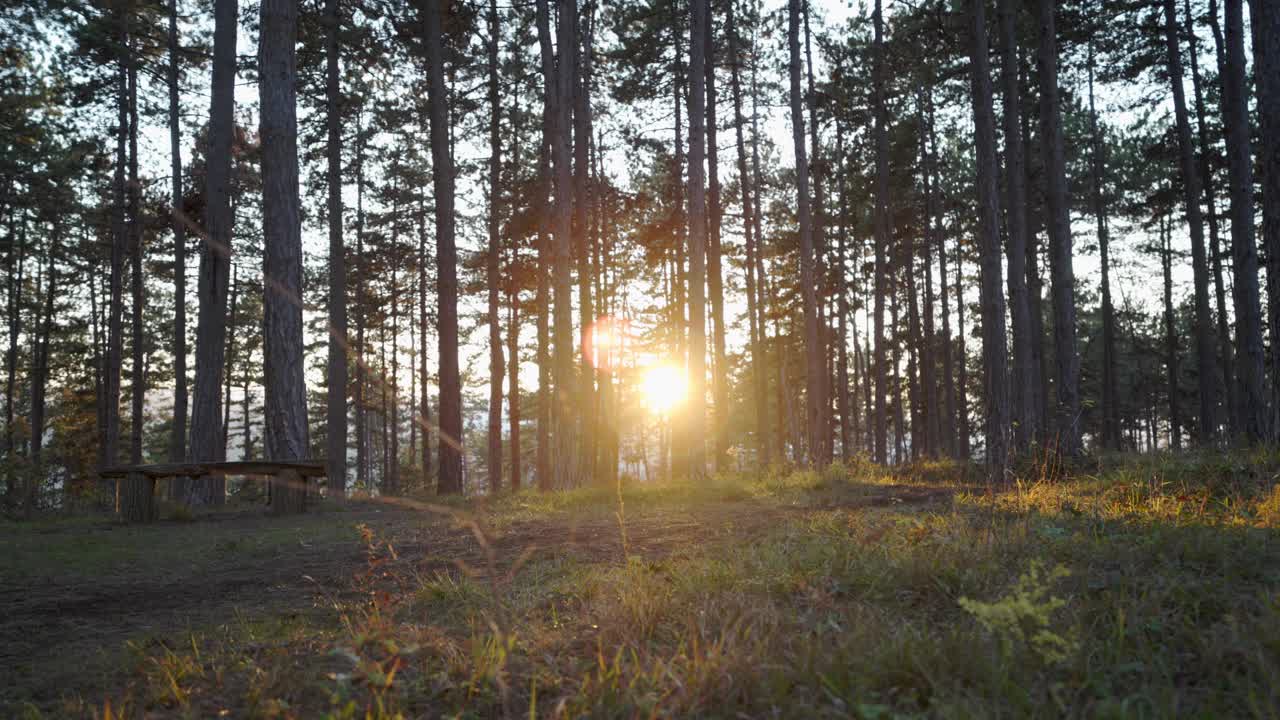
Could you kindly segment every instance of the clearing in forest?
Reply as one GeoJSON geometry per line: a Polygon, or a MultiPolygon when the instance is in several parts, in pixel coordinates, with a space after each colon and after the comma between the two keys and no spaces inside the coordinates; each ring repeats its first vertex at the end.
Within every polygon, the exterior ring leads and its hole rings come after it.
{"type": "Polygon", "coordinates": [[[1121,459],[991,494],[966,482],[963,467],[922,464],[886,476],[870,465],[682,483],[509,496],[485,502],[365,501],[282,519],[243,509],[140,528],[85,519],[0,526],[6,553],[0,560],[0,714],[6,716],[249,717],[617,716],[1082,716],[1266,715],[1280,705],[1280,501],[1270,488],[1280,457],[1259,455],[1121,459]]]}

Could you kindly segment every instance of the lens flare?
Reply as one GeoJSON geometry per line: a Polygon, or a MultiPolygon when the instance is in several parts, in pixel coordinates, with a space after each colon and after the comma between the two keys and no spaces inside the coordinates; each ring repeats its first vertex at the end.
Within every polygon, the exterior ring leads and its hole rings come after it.
{"type": "Polygon", "coordinates": [[[667,364],[652,367],[646,371],[641,387],[645,402],[650,409],[665,413],[680,405],[684,401],[687,391],[687,380],[683,370],[667,364]]]}

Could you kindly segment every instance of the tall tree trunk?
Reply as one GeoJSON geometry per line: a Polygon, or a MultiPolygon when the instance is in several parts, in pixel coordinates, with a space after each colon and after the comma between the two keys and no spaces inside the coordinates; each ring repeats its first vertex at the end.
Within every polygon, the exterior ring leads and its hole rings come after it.
{"type": "Polygon", "coordinates": [[[1252,157],[1244,48],[1244,36],[1242,0],[1225,0],[1226,58],[1222,100],[1228,162],[1233,268],[1233,294],[1238,355],[1236,367],[1239,381],[1242,432],[1248,441],[1257,442],[1266,438],[1269,432],[1265,383],[1265,362],[1258,282],[1258,261],[1255,240],[1252,157]]]}
{"type": "Polygon", "coordinates": [[[49,374],[50,340],[55,327],[55,303],[58,291],[58,271],[57,262],[61,244],[61,227],[55,223],[48,249],[48,268],[46,273],[44,305],[34,353],[31,384],[31,435],[30,458],[31,470],[26,483],[24,503],[24,513],[28,518],[33,515],[39,501],[39,484],[45,475],[42,454],[46,417],[46,393],[49,374]]]}
{"type": "Polygon", "coordinates": [[[706,147],[705,128],[705,60],[707,32],[705,26],[709,21],[708,0],[691,0],[690,61],[689,73],[690,89],[688,100],[689,124],[689,263],[688,286],[690,346],[689,351],[689,390],[686,433],[688,440],[688,472],[695,478],[702,478],[706,473],[704,437],[705,433],[706,331],[705,283],[706,278],[707,226],[704,162],[706,147]]]}
{"type": "Polygon", "coordinates": [[[956,267],[954,289],[956,293],[958,354],[956,370],[956,423],[958,440],[957,445],[959,459],[967,461],[971,458],[971,438],[968,399],[968,361],[966,345],[965,314],[966,307],[963,296],[964,283],[964,258],[961,244],[957,242],[955,261],[956,267]]]}
{"type": "Polygon", "coordinates": [[[1214,279],[1216,329],[1227,412],[1227,422],[1233,433],[1236,422],[1235,409],[1239,407],[1234,367],[1234,352],[1228,327],[1217,204],[1216,182],[1210,159],[1213,148],[1208,131],[1204,96],[1198,58],[1199,53],[1190,0],[1184,0],[1184,25],[1189,44],[1188,58],[1190,63],[1199,150],[1198,166],[1205,204],[1209,236],[1208,251],[1214,279]]]}
{"type": "Polygon", "coordinates": [[[1020,86],[1018,69],[1016,7],[1013,0],[1000,0],[998,10],[1001,38],[1001,75],[1003,86],[1003,126],[1005,141],[1005,185],[1007,196],[1006,216],[1008,237],[1007,249],[1009,306],[1013,337],[1012,409],[1011,418],[1014,430],[1013,447],[1014,452],[1025,451],[1040,434],[1035,399],[1038,390],[1034,368],[1033,344],[1041,340],[1033,334],[1030,301],[1027,284],[1027,249],[1028,241],[1026,170],[1020,128],[1020,86]]]}
{"type": "Polygon", "coordinates": [[[1110,287],[1109,230],[1103,196],[1103,189],[1105,166],[1105,144],[1100,132],[1095,104],[1094,87],[1094,60],[1093,45],[1090,41],[1088,56],[1088,81],[1091,146],[1090,159],[1092,179],[1091,205],[1096,222],[1101,264],[1102,360],[1103,448],[1111,450],[1120,450],[1119,398],[1116,361],[1115,319],[1110,287]]]}
{"type": "Polygon", "coordinates": [[[106,395],[104,464],[111,465],[119,462],[121,380],[123,347],[123,280],[124,262],[128,239],[126,190],[127,186],[128,144],[130,119],[128,97],[130,59],[127,50],[130,45],[128,9],[123,9],[119,14],[121,51],[117,81],[118,101],[116,163],[113,192],[112,239],[110,254],[110,269],[105,387],[106,395]]]}
{"type": "Polygon", "coordinates": [[[1037,58],[1040,85],[1042,150],[1044,157],[1046,198],[1049,214],[1046,224],[1049,236],[1051,288],[1054,317],[1054,341],[1056,365],[1057,422],[1056,429],[1060,449],[1068,455],[1077,455],[1081,450],[1079,381],[1080,367],[1076,338],[1076,321],[1072,240],[1069,216],[1069,198],[1064,156],[1065,146],[1058,96],[1057,43],[1054,18],[1056,3],[1052,0],[1037,0],[1038,37],[1037,58]]]}
{"type": "Polygon", "coordinates": [[[536,361],[539,377],[537,400],[535,478],[539,491],[549,491],[553,486],[551,447],[552,371],[550,344],[550,331],[552,307],[550,284],[552,253],[550,233],[552,208],[550,200],[552,182],[551,155],[556,88],[553,51],[550,30],[548,0],[536,0],[536,20],[543,84],[543,105],[538,160],[537,280],[535,302],[538,308],[536,361]]]}
{"type": "Polygon", "coordinates": [[[367,492],[372,489],[370,465],[371,454],[368,409],[368,385],[369,369],[366,359],[366,330],[368,322],[369,296],[366,278],[367,259],[364,248],[364,136],[361,110],[357,115],[357,133],[355,153],[356,191],[356,254],[356,284],[355,293],[357,306],[355,351],[356,373],[354,393],[356,445],[356,485],[367,492]]]}
{"type": "Polygon", "coordinates": [[[420,378],[418,421],[422,430],[421,462],[424,487],[429,483],[431,472],[431,454],[430,437],[432,433],[427,343],[428,318],[427,311],[428,299],[426,238],[427,238],[426,222],[422,194],[418,195],[419,238],[417,256],[418,300],[418,322],[420,349],[418,359],[418,370],[420,378]]]}
{"type": "Polygon", "coordinates": [[[504,362],[500,331],[499,292],[500,229],[501,115],[498,68],[500,31],[497,0],[489,0],[488,13],[489,36],[488,49],[488,98],[490,106],[489,140],[490,144],[489,172],[488,243],[486,262],[486,280],[488,300],[489,364],[490,393],[489,398],[487,460],[490,493],[500,492],[502,483],[502,417],[504,362]]]}
{"type": "MultiPolygon", "coordinates": [[[[936,242],[934,220],[937,188],[934,173],[934,162],[929,144],[929,118],[932,112],[932,87],[922,89],[923,101],[920,108],[920,149],[925,189],[924,218],[924,294],[923,325],[924,343],[922,347],[924,395],[926,418],[926,443],[932,456],[937,457],[943,449],[944,418],[938,397],[935,310],[935,301],[933,281],[933,253],[936,242]]],[[[842,210],[841,232],[844,233],[844,180],[843,176],[841,180],[842,210]]],[[[843,285],[841,289],[843,299],[843,285]]]]}
{"type": "MultiPolygon", "coordinates": [[[[292,0],[261,0],[259,97],[262,158],[264,248],[263,346],[266,414],[265,435],[268,458],[275,460],[299,460],[309,455],[303,339],[301,222],[298,177],[296,103],[297,77],[295,47],[297,39],[298,5],[292,0]]],[[[273,479],[271,512],[281,514],[303,511],[306,495],[305,486],[296,474],[286,473],[273,479]]]]}
{"type": "MultiPolygon", "coordinates": [[[[517,493],[522,487],[521,424],[521,412],[519,378],[519,340],[520,326],[518,286],[514,279],[509,279],[510,286],[508,298],[508,370],[509,374],[508,381],[509,393],[508,397],[509,435],[511,466],[511,490],[517,493]]],[[[516,250],[513,245],[512,258],[512,269],[515,270],[516,250]]]]}
{"type": "Polygon", "coordinates": [[[1161,253],[1163,276],[1163,286],[1165,345],[1165,360],[1167,375],[1167,390],[1169,405],[1169,414],[1171,445],[1175,450],[1181,446],[1181,426],[1179,409],[1178,370],[1179,353],[1172,295],[1172,254],[1169,230],[1167,226],[1167,221],[1162,215],[1160,222],[1161,253]]]}
{"type": "Polygon", "coordinates": [[[553,254],[553,334],[554,399],[552,409],[552,424],[555,447],[552,461],[562,487],[575,487],[578,483],[576,463],[578,415],[574,411],[574,347],[572,321],[571,275],[572,259],[572,174],[570,148],[574,68],[576,58],[573,19],[577,13],[576,0],[558,0],[557,44],[559,55],[556,71],[555,94],[545,99],[552,104],[551,152],[554,171],[553,254]]]}
{"type": "MultiPolygon", "coordinates": [[[[848,239],[848,202],[846,176],[844,170],[845,150],[843,130],[837,118],[836,129],[837,147],[834,169],[838,181],[837,198],[839,223],[837,239],[836,269],[834,274],[837,290],[837,339],[838,345],[837,368],[837,406],[840,419],[839,432],[842,461],[849,462],[853,457],[854,451],[853,447],[857,421],[852,416],[852,405],[850,395],[849,363],[847,350],[848,338],[846,325],[850,312],[847,289],[846,251],[848,239]]],[[[927,334],[932,335],[931,305],[927,304],[926,309],[927,334]]],[[[934,403],[929,401],[929,412],[937,412],[934,403]]],[[[855,346],[857,333],[855,324],[853,331],[855,346]]]]}
{"type": "Polygon", "coordinates": [[[437,489],[440,494],[462,493],[462,425],[461,386],[458,359],[457,274],[457,255],[454,230],[454,169],[449,137],[449,102],[444,81],[442,15],[449,10],[438,0],[427,0],[425,7],[425,43],[427,52],[430,136],[433,165],[432,175],[435,198],[437,265],[440,407],[440,463],[437,489]]]}
{"type": "MultiPolygon", "coordinates": [[[[958,406],[955,386],[954,341],[951,331],[950,295],[948,285],[947,255],[945,244],[946,240],[941,212],[942,202],[935,201],[930,223],[938,254],[942,329],[942,365],[943,403],[942,414],[945,421],[943,441],[949,458],[959,458],[957,411],[958,406]]],[[[927,123],[931,165],[937,151],[936,134],[932,101],[928,105],[927,123]]]]}
{"type": "Polygon", "coordinates": [[[716,49],[714,38],[714,25],[708,8],[708,17],[704,24],[705,36],[706,131],[707,181],[707,281],[713,330],[712,351],[714,361],[712,374],[714,418],[713,423],[713,463],[716,471],[727,471],[729,467],[729,379],[726,340],[727,331],[726,324],[721,242],[722,210],[722,198],[719,170],[717,96],[715,79],[716,49]]]}
{"type": "Polygon", "coordinates": [[[1175,0],[1163,0],[1167,68],[1172,90],[1183,180],[1183,199],[1191,237],[1193,259],[1197,357],[1199,369],[1199,440],[1208,443],[1216,434],[1216,424],[1214,416],[1214,384],[1217,373],[1217,362],[1213,350],[1213,326],[1210,314],[1208,290],[1208,266],[1206,259],[1203,219],[1199,203],[1200,185],[1184,92],[1182,62],[1178,42],[1175,0]]]}
{"type": "Polygon", "coordinates": [[[874,460],[882,464],[887,462],[885,396],[887,391],[884,328],[884,298],[887,291],[883,278],[887,272],[886,253],[891,243],[888,203],[889,186],[887,122],[885,103],[885,53],[883,35],[882,0],[876,0],[874,8],[873,100],[875,159],[874,255],[873,284],[873,338],[874,350],[873,367],[875,387],[874,446],[874,460]]]}
{"type": "MultiPolygon", "coordinates": [[[[209,139],[206,173],[206,217],[198,283],[199,306],[196,351],[196,367],[188,454],[193,461],[221,461],[221,390],[225,365],[226,316],[231,263],[233,218],[230,205],[232,144],[234,132],[234,91],[236,71],[237,0],[216,0],[209,139]]],[[[190,504],[221,504],[222,498],[212,494],[213,478],[205,476],[195,482],[186,499],[190,504]]]]}
{"type": "Polygon", "coordinates": [[[130,462],[135,465],[142,465],[142,456],[146,386],[144,361],[145,347],[145,332],[143,320],[144,290],[142,232],[140,212],[141,190],[138,171],[138,142],[137,69],[130,56],[128,76],[129,108],[129,183],[128,187],[129,205],[129,234],[131,310],[131,395],[130,462]]]}
{"type": "Polygon", "coordinates": [[[341,162],[342,148],[339,66],[340,55],[339,38],[340,27],[339,0],[325,0],[326,106],[326,155],[327,205],[329,241],[328,310],[329,334],[326,373],[326,403],[327,481],[330,492],[339,499],[346,495],[347,475],[348,388],[349,382],[348,359],[346,261],[343,234],[343,215],[341,162]]]}
{"type": "Polygon", "coordinates": [[[1271,378],[1271,412],[1269,416],[1269,438],[1273,443],[1280,435],[1280,3],[1251,0],[1251,21],[1253,29],[1253,48],[1261,145],[1259,149],[1259,166],[1262,171],[1262,243],[1267,261],[1268,320],[1270,343],[1268,362],[1271,378]]]}
{"type": "Polygon", "coordinates": [[[994,116],[984,0],[971,0],[971,74],[977,167],[978,227],[980,262],[980,298],[982,317],[986,453],[989,483],[1003,483],[1009,452],[1009,385],[1007,373],[1007,344],[1001,258],[999,191],[999,178],[994,125],[994,116]]]}
{"type": "Polygon", "coordinates": [[[186,460],[188,408],[186,302],[186,227],[188,220],[183,213],[183,188],[181,148],[181,127],[179,74],[180,68],[177,22],[177,0],[170,0],[168,8],[168,111],[171,167],[171,216],[174,239],[174,375],[175,381],[169,458],[171,462],[182,462],[186,460]]]}
{"type": "Polygon", "coordinates": [[[13,225],[10,221],[10,247],[7,263],[7,275],[9,279],[7,312],[8,318],[8,345],[5,356],[5,416],[4,457],[7,464],[6,473],[6,502],[11,504],[17,497],[15,410],[17,386],[18,343],[21,331],[21,311],[24,277],[26,242],[26,220],[24,211],[21,227],[15,239],[13,225]],[[16,274],[14,268],[16,262],[16,274]]]}
{"type": "Polygon", "coordinates": [[[796,161],[797,203],[801,255],[800,260],[806,367],[806,428],[808,452],[807,462],[812,466],[822,463],[823,434],[824,378],[823,357],[819,343],[817,309],[815,256],[809,191],[809,178],[801,82],[800,37],[800,0],[789,0],[789,7],[790,105],[793,143],[796,161]]]}
{"type": "MultiPolygon", "coordinates": [[[[576,5],[571,18],[571,45],[574,55],[571,95],[572,99],[573,210],[572,223],[573,251],[577,273],[579,305],[579,348],[583,347],[595,319],[591,290],[591,257],[590,228],[594,197],[589,188],[590,163],[589,152],[592,124],[589,85],[591,42],[590,25],[583,31],[581,14],[576,5]]],[[[581,352],[576,405],[579,447],[577,456],[580,478],[595,480],[595,464],[598,441],[596,409],[595,371],[586,352],[581,352]]]]}
{"type": "MultiPolygon", "coordinates": [[[[220,452],[224,459],[227,455],[231,407],[231,396],[236,360],[236,340],[238,328],[238,300],[240,284],[237,280],[236,268],[233,267],[229,295],[229,308],[227,342],[225,353],[226,361],[223,394],[223,412],[221,428],[220,452]]],[[[216,486],[225,486],[225,481],[222,476],[214,476],[211,481],[216,486]]],[[[243,373],[245,383],[249,383],[249,375],[247,368],[243,373]]],[[[246,366],[248,356],[246,350],[246,366]]]]}
{"type": "MultiPolygon", "coordinates": [[[[815,255],[814,287],[819,289],[825,276],[824,259],[826,251],[825,229],[826,225],[823,177],[826,170],[819,141],[820,131],[817,114],[817,95],[814,79],[810,25],[810,1],[803,0],[802,12],[806,76],[805,104],[809,117],[808,127],[811,152],[809,171],[813,194],[811,238],[815,255]]],[[[813,431],[815,461],[827,465],[831,460],[831,431],[829,373],[821,372],[813,385],[816,390],[816,419],[810,419],[815,425],[813,431]]],[[[825,331],[819,330],[815,335],[816,341],[812,350],[817,356],[816,366],[822,366],[827,355],[825,331]]],[[[825,328],[820,300],[815,299],[818,328],[825,328]]]]}
{"type": "Polygon", "coordinates": [[[770,446],[768,439],[767,365],[764,356],[764,333],[759,308],[761,301],[757,287],[758,280],[756,266],[759,239],[754,232],[754,214],[756,210],[752,204],[751,185],[744,135],[744,120],[742,106],[741,70],[743,55],[735,23],[735,0],[729,0],[726,5],[726,33],[730,46],[731,93],[733,102],[735,139],[742,211],[745,252],[745,278],[751,345],[751,364],[756,418],[755,435],[761,464],[766,467],[771,463],[770,446]]]}

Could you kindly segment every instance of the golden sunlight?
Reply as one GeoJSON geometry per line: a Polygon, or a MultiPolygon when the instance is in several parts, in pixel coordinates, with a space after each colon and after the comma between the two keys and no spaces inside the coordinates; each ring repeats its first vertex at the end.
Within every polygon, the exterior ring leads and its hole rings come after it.
{"type": "Polygon", "coordinates": [[[645,402],[650,409],[663,413],[670,411],[684,401],[687,391],[687,380],[682,369],[667,364],[663,364],[647,369],[641,386],[645,402]]]}

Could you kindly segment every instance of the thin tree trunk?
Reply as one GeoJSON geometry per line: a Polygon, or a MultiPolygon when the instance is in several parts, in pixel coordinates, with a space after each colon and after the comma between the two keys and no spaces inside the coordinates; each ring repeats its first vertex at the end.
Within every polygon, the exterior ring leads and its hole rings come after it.
{"type": "Polygon", "coordinates": [[[1214,415],[1214,384],[1217,373],[1217,362],[1213,352],[1213,326],[1210,314],[1208,290],[1208,265],[1206,261],[1203,219],[1199,203],[1200,187],[1185,98],[1181,55],[1178,44],[1175,0],[1163,0],[1167,68],[1172,90],[1183,180],[1183,200],[1191,237],[1193,259],[1197,357],[1199,369],[1199,440],[1207,444],[1217,433],[1214,415]]]}
{"type": "Polygon", "coordinates": [[[442,15],[449,10],[438,0],[427,0],[425,7],[425,39],[428,69],[429,118],[433,167],[432,176],[435,193],[439,349],[440,359],[440,466],[437,489],[440,494],[462,493],[462,424],[461,387],[458,360],[457,273],[457,253],[454,234],[454,169],[450,143],[449,102],[444,81],[442,15]]]}
{"type": "Polygon", "coordinates": [[[770,446],[767,433],[768,413],[767,390],[767,367],[764,355],[764,333],[759,308],[761,301],[757,287],[758,280],[756,266],[759,239],[754,232],[754,209],[751,193],[751,178],[749,174],[743,127],[745,123],[742,108],[741,69],[743,57],[735,24],[734,0],[728,0],[726,7],[726,32],[730,45],[731,94],[733,99],[735,139],[742,210],[745,253],[745,277],[751,344],[751,360],[756,422],[755,429],[757,448],[762,465],[766,467],[771,463],[770,446]]]}
{"type": "Polygon", "coordinates": [[[809,191],[809,173],[805,135],[805,123],[801,85],[800,34],[800,0],[789,0],[790,105],[793,143],[796,162],[797,208],[800,242],[800,266],[804,320],[804,340],[806,363],[806,426],[808,453],[807,461],[810,466],[820,464],[823,459],[823,436],[824,376],[823,357],[819,343],[817,311],[815,253],[809,191]]]}
{"type": "Polygon", "coordinates": [[[181,119],[179,97],[179,42],[177,26],[177,0],[170,0],[168,10],[168,65],[167,70],[170,153],[171,159],[171,210],[174,241],[174,346],[173,351],[175,384],[169,458],[172,463],[186,461],[186,449],[188,413],[187,352],[186,331],[186,226],[188,219],[183,213],[183,188],[181,148],[181,119]]]}
{"type": "Polygon", "coordinates": [[[24,279],[26,240],[26,220],[24,211],[22,225],[14,244],[12,221],[10,225],[11,246],[8,255],[8,346],[6,351],[5,414],[4,456],[7,464],[6,473],[6,502],[12,502],[17,496],[15,413],[18,349],[18,342],[21,330],[21,310],[24,279]],[[15,257],[17,269],[14,273],[15,257]]]}
{"type": "Polygon", "coordinates": [[[1225,0],[1226,58],[1222,100],[1228,162],[1233,270],[1233,295],[1235,315],[1237,358],[1236,368],[1239,385],[1242,431],[1248,442],[1259,442],[1266,438],[1269,432],[1267,401],[1265,386],[1265,363],[1258,281],[1258,261],[1255,240],[1252,157],[1244,48],[1244,36],[1242,0],[1225,0]]]}
{"type": "Polygon", "coordinates": [[[48,249],[48,269],[46,273],[43,315],[33,358],[31,402],[31,435],[30,458],[31,470],[25,487],[24,512],[28,518],[32,516],[39,502],[39,484],[45,475],[42,454],[46,417],[46,395],[49,372],[50,340],[55,327],[55,305],[58,289],[58,273],[57,262],[61,244],[61,227],[55,223],[48,249]]]}
{"type": "Polygon", "coordinates": [[[705,26],[709,21],[708,0],[691,0],[690,59],[689,75],[690,89],[688,100],[689,124],[689,260],[688,289],[690,340],[689,355],[689,390],[686,433],[688,442],[688,472],[695,478],[704,477],[706,470],[705,447],[706,318],[705,293],[707,242],[707,225],[704,165],[706,145],[705,91],[705,59],[707,32],[705,26]]]}
{"type": "MultiPolygon", "coordinates": [[[[297,460],[307,457],[309,451],[303,354],[301,221],[298,179],[296,104],[297,79],[295,49],[297,39],[298,5],[291,0],[261,0],[259,97],[262,158],[264,253],[263,345],[266,411],[265,434],[268,457],[274,460],[297,460]]],[[[273,513],[281,514],[303,511],[307,490],[296,473],[284,473],[273,480],[271,506],[273,513]]]]}
{"type": "Polygon", "coordinates": [[[142,465],[142,453],[146,386],[144,359],[146,342],[143,315],[144,292],[142,232],[140,212],[141,191],[138,172],[138,142],[137,69],[131,58],[128,75],[129,111],[129,240],[131,283],[131,397],[130,462],[135,465],[142,465]]]}
{"type": "Polygon", "coordinates": [[[968,362],[966,344],[967,334],[965,328],[965,306],[963,294],[964,282],[964,259],[961,245],[957,242],[955,260],[956,268],[954,288],[956,296],[957,314],[957,328],[958,348],[956,389],[956,419],[959,459],[967,461],[971,458],[971,436],[969,420],[968,395],[968,362]]]}
{"type": "Polygon", "coordinates": [[[726,343],[726,325],[721,242],[722,206],[718,148],[717,97],[715,80],[716,56],[714,37],[714,23],[708,8],[708,18],[704,24],[705,36],[706,133],[707,179],[707,281],[713,330],[712,351],[714,361],[712,377],[714,417],[713,424],[713,461],[715,470],[721,472],[729,470],[729,379],[726,343]]]}
{"type": "MultiPolygon", "coordinates": [[[[570,20],[571,46],[573,51],[571,96],[572,106],[573,209],[571,221],[574,259],[577,271],[580,348],[585,340],[595,319],[591,290],[591,246],[590,229],[594,197],[589,187],[590,164],[589,151],[592,123],[589,87],[591,40],[590,25],[583,31],[581,13],[575,4],[570,20]]],[[[585,351],[580,356],[576,410],[578,426],[578,476],[589,481],[596,480],[595,465],[598,442],[596,410],[595,372],[585,351]]],[[[586,5],[589,13],[593,5],[586,5]]]]}
{"type": "Polygon", "coordinates": [[[1181,445],[1181,426],[1179,408],[1178,371],[1178,340],[1175,323],[1172,295],[1172,254],[1169,229],[1165,217],[1160,217],[1161,252],[1163,279],[1165,360],[1167,375],[1167,390],[1169,405],[1169,417],[1172,447],[1177,450],[1181,445]]]}
{"type": "Polygon", "coordinates": [[[490,392],[489,396],[487,465],[489,473],[489,492],[496,493],[502,489],[502,439],[501,416],[502,412],[504,363],[500,331],[499,296],[500,222],[501,114],[498,71],[500,30],[497,0],[489,0],[488,13],[489,36],[488,49],[488,98],[490,106],[489,140],[490,144],[489,172],[488,245],[486,259],[486,280],[488,301],[489,365],[490,392]]]}
{"type": "Polygon", "coordinates": [[[876,0],[874,8],[873,105],[875,153],[874,263],[873,276],[873,342],[874,346],[873,371],[875,375],[874,460],[882,464],[887,462],[885,396],[887,391],[884,328],[884,300],[887,290],[883,279],[887,271],[886,253],[891,243],[889,223],[888,152],[887,121],[884,96],[885,72],[882,7],[881,0],[876,0]]]}
{"type": "MultiPolygon", "coordinates": [[[[814,287],[816,292],[822,284],[826,274],[824,263],[826,248],[825,230],[826,224],[823,179],[825,167],[819,139],[820,131],[817,114],[817,93],[815,89],[810,26],[810,0],[803,0],[802,13],[806,77],[805,106],[809,116],[808,130],[811,149],[809,171],[813,194],[811,239],[814,250],[814,287]]],[[[831,447],[830,374],[824,371],[818,375],[813,385],[817,392],[815,400],[816,418],[811,417],[814,460],[826,465],[832,460],[831,447]]],[[[815,332],[815,342],[811,349],[817,357],[814,367],[824,366],[827,357],[825,323],[822,317],[823,306],[819,298],[815,298],[816,323],[819,331],[815,332]]]]}
{"type": "Polygon", "coordinates": [[[1005,185],[1007,196],[1006,216],[1008,236],[1007,248],[1009,307],[1013,334],[1012,413],[1014,453],[1025,451],[1040,434],[1035,398],[1038,388],[1035,380],[1033,346],[1040,339],[1033,335],[1027,283],[1027,249],[1028,245],[1026,171],[1020,128],[1020,87],[1018,71],[1016,7],[1013,0],[999,0],[999,16],[1001,39],[1001,75],[1003,86],[1003,126],[1005,141],[1005,185]]]}
{"type": "Polygon", "coordinates": [[[1268,321],[1270,342],[1268,362],[1271,378],[1271,412],[1269,416],[1269,439],[1274,443],[1280,435],[1280,5],[1275,2],[1251,0],[1251,22],[1253,29],[1253,48],[1261,145],[1258,152],[1262,178],[1262,244],[1267,262],[1268,321]]]}
{"type": "Polygon", "coordinates": [[[1101,266],[1102,354],[1102,376],[1103,448],[1115,451],[1120,449],[1119,400],[1116,360],[1115,320],[1110,285],[1109,230],[1103,196],[1103,189],[1105,166],[1105,144],[1100,132],[1095,104],[1094,87],[1094,56],[1092,42],[1090,42],[1088,56],[1088,81],[1091,146],[1090,159],[1092,179],[1091,205],[1096,222],[1101,266]]]}
{"type": "Polygon", "coordinates": [[[326,164],[328,231],[329,235],[328,314],[329,331],[326,373],[326,400],[327,482],[330,492],[337,498],[345,497],[347,481],[348,388],[349,382],[348,357],[349,353],[345,248],[343,234],[343,215],[341,162],[342,148],[339,66],[340,56],[339,37],[340,27],[339,0],[324,0],[326,71],[326,164]]]}
{"type": "Polygon", "coordinates": [[[550,345],[550,331],[552,307],[550,285],[552,254],[550,233],[552,208],[550,198],[552,182],[551,155],[556,87],[548,4],[547,0],[536,0],[536,20],[543,84],[543,105],[538,160],[537,278],[535,302],[538,308],[536,361],[539,377],[537,400],[535,478],[539,491],[552,490],[551,449],[552,368],[550,345]]]}
{"type": "Polygon", "coordinates": [[[1037,56],[1041,106],[1040,120],[1046,182],[1046,198],[1049,214],[1047,225],[1049,237],[1052,302],[1054,317],[1054,341],[1056,365],[1057,422],[1056,429],[1060,449],[1069,456],[1081,453],[1080,407],[1079,388],[1080,365],[1077,347],[1072,238],[1069,217],[1069,196],[1064,158],[1065,145],[1059,104],[1057,42],[1054,19],[1056,4],[1053,0],[1037,0],[1038,39],[1037,56]]]}
{"type": "Polygon", "coordinates": [[[421,193],[418,197],[419,239],[417,255],[419,351],[418,368],[420,378],[419,399],[419,416],[417,421],[422,430],[421,462],[423,483],[425,488],[431,477],[431,452],[430,439],[432,432],[430,408],[428,349],[427,338],[428,323],[427,306],[428,302],[426,237],[427,237],[425,214],[421,193]]]}
{"type": "MultiPolygon", "coordinates": [[[[846,323],[850,312],[847,294],[846,265],[846,249],[848,238],[847,218],[849,214],[846,178],[843,165],[845,156],[844,135],[838,119],[835,130],[837,141],[837,148],[834,166],[838,183],[837,196],[839,219],[835,279],[837,286],[837,339],[838,345],[837,368],[837,406],[840,419],[839,432],[842,461],[849,462],[853,456],[853,439],[856,432],[856,421],[852,416],[846,323]]],[[[927,335],[932,335],[931,304],[926,302],[927,335]]],[[[930,399],[928,411],[933,412],[937,409],[930,399]]],[[[856,345],[856,325],[853,330],[856,345]]],[[[933,382],[931,373],[928,382],[933,382]]]]}
{"type": "MultiPolygon", "coordinates": [[[[189,452],[193,461],[216,461],[224,458],[219,454],[221,434],[221,389],[225,367],[226,317],[233,220],[230,207],[232,142],[234,131],[234,89],[236,72],[237,0],[216,0],[209,139],[206,173],[206,208],[205,237],[202,246],[198,285],[199,309],[197,335],[195,382],[193,392],[189,452]]],[[[222,498],[212,495],[213,478],[205,477],[196,480],[185,500],[192,504],[221,504],[222,498]]]]}
{"type": "Polygon", "coordinates": [[[572,263],[572,211],[573,201],[570,147],[574,68],[576,56],[573,19],[577,13],[576,0],[557,0],[559,10],[557,28],[559,59],[556,68],[555,94],[545,99],[552,105],[551,153],[554,170],[553,254],[553,335],[554,399],[552,409],[552,421],[554,444],[553,462],[561,487],[575,487],[578,483],[576,464],[578,419],[573,406],[574,384],[571,271],[572,263]]]}
{"type": "Polygon", "coordinates": [[[1198,43],[1189,0],[1184,0],[1184,25],[1189,44],[1188,58],[1190,63],[1199,150],[1198,163],[1201,185],[1204,196],[1209,236],[1208,251],[1214,279],[1216,333],[1220,357],[1228,425],[1234,434],[1238,404],[1234,365],[1234,352],[1228,327],[1217,204],[1216,182],[1210,159],[1213,148],[1209,138],[1203,89],[1199,70],[1198,43]]]}
{"type": "Polygon", "coordinates": [[[977,167],[978,233],[980,260],[980,298],[982,321],[985,415],[986,459],[989,483],[1003,483],[1009,452],[1009,386],[1007,370],[1007,344],[1001,258],[999,191],[999,172],[996,154],[995,127],[984,0],[971,0],[971,74],[977,167]]]}
{"type": "Polygon", "coordinates": [[[119,12],[121,51],[117,82],[118,102],[116,164],[113,192],[112,239],[110,254],[110,266],[107,345],[105,381],[106,399],[106,439],[104,447],[104,464],[111,465],[119,461],[121,381],[123,346],[123,281],[124,261],[128,238],[126,199],[128,153],[127,149],[130,120],[128,101],[129,73],[129,22],[127,9],[119,12]]]}

